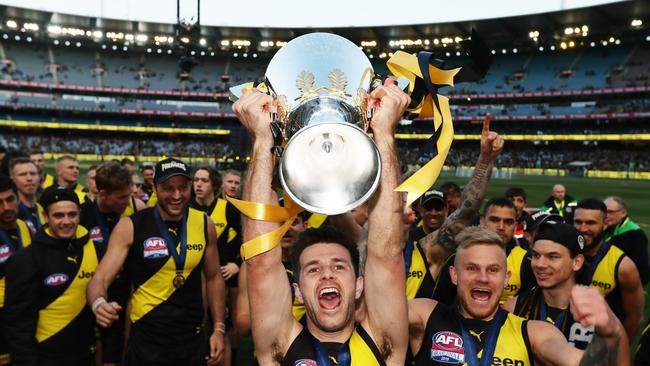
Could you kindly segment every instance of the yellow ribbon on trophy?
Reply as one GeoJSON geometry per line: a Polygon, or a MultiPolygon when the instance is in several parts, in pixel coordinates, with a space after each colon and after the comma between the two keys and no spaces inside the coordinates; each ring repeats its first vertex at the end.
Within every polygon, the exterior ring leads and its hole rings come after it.
{"type": "MultiPolygon", "coordinates": [[[[400,192],[407,192],[407,206],[418,199],[421,195],[432,187],[439,175],[452,143],[454,134],[448,98],[436,94],[428,93],[417,106],[409,108],[408,112],[418,113],[420,118],[433,117],[434,129],[437,140],[435,142],[438,154],[394,190],[400,192]]],[[[403,77],[410,81],[409,92],[413,92],[418,79],[425,79],[417,56],[398,50],[387,62],[388,69],[397,77],[403,77]]],[[[435,85],[445,85],[454,86],[454,77],[462,68],[456,68],[449,70],[444,70],[428,64],[429,82],[435,85]]]]}
{"type": "Polygon", "coordinates": [[[276,247],[295,219],[304,209],[294,203],[289,197],[285,195],[284,200],[285,207],[260,203],[245,201],[227,197],[227,200],[233,204],[238,210],[249,218],[255,220],[260,220],[283,223],[280,227],[243,243],[240,249],[240,254],[243,260],[247,260],[253,257],[271,250],[276,247]]]}

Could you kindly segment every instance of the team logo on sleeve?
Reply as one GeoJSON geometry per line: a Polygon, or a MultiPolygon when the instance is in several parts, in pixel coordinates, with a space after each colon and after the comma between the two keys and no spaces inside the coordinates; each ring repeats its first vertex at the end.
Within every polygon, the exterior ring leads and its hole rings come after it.
{"type": "Polygon", "coordinates": [[[90,239],[94,241],[95,242],[103,243],[104,239],[100,228],[99,226],[94,226],[90,231],[89,235],[90,239]]]}
{"type": "Polygon", "coordinates": [[[57,273],[47,276],[44,280],[44,284],[48,286],[56,286],[61,285],[67,282],[69,278],[68,274],[62,273],[57,273]]]}
{"type": "Polygon", "coordinates": [[[309,359],[301,359],[294,362],[293,366],[318,366],[317,362],[313,360],[309,359]]]}
{"type": "Polygon", "coordinates": [[[463,342],[462,337],[455,333],[447,331],[442,331],[434,334],[432,338],[432,344],[430,357],[434,361],[451,364],[461,364],[465,363],[463,342]]]}
{"type": "Polygon", "coordinates": [[[13,253],[11,246],[5,244],[0,246],[0,263],[4,263],[5,262],[10,258],[13,253]]]}
{"type": "Polygon", "coordinates": [[[168,250],[164,239],[159,237],[152,237],[145,240],[143,244],[143,257],[146,259],[152,259],[165,257],[169,256],[168,250]]]}

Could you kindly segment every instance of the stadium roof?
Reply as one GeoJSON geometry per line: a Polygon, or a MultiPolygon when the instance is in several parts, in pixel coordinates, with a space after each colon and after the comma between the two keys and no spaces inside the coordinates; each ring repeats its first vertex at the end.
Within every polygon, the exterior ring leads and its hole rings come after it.
{"type": "MultiPolygon", "coordinates": [[[[533,29],[540,33],[540,40],[556,40],[565,37],[564,30],[568,27],[580,27],[587,24],[591,36],[601,35],[606,36],[613,35],[624,38],[626,33],[635,32],[638,38],[638,30],[647,30],[647,24],[633,29],[630,22],[634,19],[645,19],[649,24],[650,2],[639,0],[634,0],[576,9],[503,18],[426,24],[343,28],[293,28],[219,27],[201,26],[201,36],[219,39],[246,39],[255,41],[268,40],[289,40],[302,34],[320,31],[336,33],[353,41],[375,40],[384,45],[394,39],[425,39],[437,37],[467,37],[475,27],[483,37],[492,45],[497,47],[501,45],[518,46],[529,41],[529,34],[533,29]]],[[[0,17],[5,20],[31,21],[42,25],[53,24],[63,26],[110,31],[136,32],[151,34],[174,34],[175,28],[173,24],[154,23],[97,18],[20,8],[6,5],[0,5],[0,17]]],[[[2,0],[4,4],[11,0],[2,0]]],[[[2,28],[7,29],[3,21],[2,28]]],[[[13,3],[25,2],[21,0],[13,3]]]]}

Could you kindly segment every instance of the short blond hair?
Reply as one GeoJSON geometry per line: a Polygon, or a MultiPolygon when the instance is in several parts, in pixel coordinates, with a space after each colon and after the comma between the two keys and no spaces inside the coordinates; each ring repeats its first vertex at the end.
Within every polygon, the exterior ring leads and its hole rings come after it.
{"type": "Polygon", "coordinates": [[[458,249],[463,249],[476,244],[497,245],[505,250],[505,245],[502,240],[498,235],[498,234],[491,230],[481,226],[468,226],[455,236],[455,240],[458,249]]]}

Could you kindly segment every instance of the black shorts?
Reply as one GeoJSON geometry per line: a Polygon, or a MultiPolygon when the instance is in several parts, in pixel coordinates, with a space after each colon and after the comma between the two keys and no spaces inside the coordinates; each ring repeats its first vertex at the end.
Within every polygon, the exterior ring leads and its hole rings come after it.
{"type": "Polygon", "coordinates": [[[130,337],[128,343],[123,366],[206,366],[209,355],[209,344],[205,334],[202,330],[190,339],[185,339],[174,347],[162,347],[154,345],[140,337],[130,337]]]}

